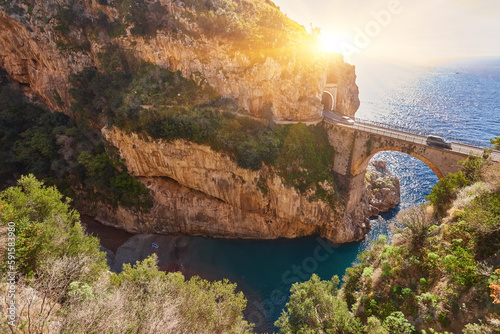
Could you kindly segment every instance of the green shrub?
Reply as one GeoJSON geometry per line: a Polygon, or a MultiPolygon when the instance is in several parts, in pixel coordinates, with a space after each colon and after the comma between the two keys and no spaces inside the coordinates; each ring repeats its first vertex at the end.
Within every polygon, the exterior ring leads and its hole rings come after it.
{"type": "Polygon", "coordinates": [[[358,333],[362,332],[363,328],[361,321],[353,316],[349,311],[346,302],[337,294],[337,288],[339,281],[335,275],[330,281],[321,281],[317,275],[313,274],[308,282],[292,284],[290,300],[286,305],[286,309],[275,324],[279,328],[281,333],[302,333],[321,332],[344,333],[358,333]]]}
{"type": "Polygon", "coordinates": [[[495,137],[492,139],[490,139],[490,141],[493,146],[496,150],[500,150],[500,135],[499,137],[495,137]]]}
{"type": "Polygon", "coordinates": [[[63,197],[55,187],[46,187],[32,175],[22,177],[18,182],[18,186],[9,188],[0,193],[1,222],[4,227],[10,221],[15,222],[16,234],[16,260],[18,264],[18,270],[26,275],[32,272],[39,275],[44,271],[44,267],[47,261],[65,256],[76,257],[84,255],[90,258],[94,261],[81,276],[73,278],[83,282],[90,282],[97,277],[100,271],[107,270],[105,255],[99,251],[99,243],[96,238],[84,235],[79,220],[79,214],[68,206],[67,199],[63,201],[63,197]]]}
{"type": "Polygon", "coordinates": [[[467,159],[462,161],[458,161],[463,165],[461,169],[467,179],[469,184],[472,184],[481,180],[482,178],[482,171],[486,161],[486,156],[478,156],[470,155],[467,159]]]}
{"type": "Polygon", "coordinates": [[[383,320],[383,325],[389,333],[402,334],[410,334],[415,332],[414,326],[409,323],[402,312],[397,311],[392,313],[387,317],[383,320]]]}
{"type": "Polygon", "coordinates": [[[477,280],[479,278],[476,271],[477,264],[474,258],[474,251],[471,249],[465,249],[460,246],[456,246],[451,249],[451,253],[447,255],[443,258],[441,260],[446,269],[450,275],[458,284],[466,286],[472,286],[477,280]]]}
{"type": "Polygon", "coordinates": [[[307,127],[302,122],[291,126],[283,145],[277,163],[278,174],[283,178],[285,184],[293,186],[302,193],[305,193],[307,189],[314,189],[319,192],[321,188],[320,182],[326,182],[334,186],[333,174],[330,170],[333,162],[334,151],[328,141],[326,130],[320,126],[315,126],[307,127]]]}
{"type": "Polygon", "coordinates": [[[411,298],[412,296],[412,290],[409,288],[403,288],[402,290],[402,294],[404,298],[411,298]]]}
{"type": "Polygon", "coordinates": [[[478,197],[468,206],[464,209],[463,214],[460,215],[460,219],[463,219],[466,223],[467,231],[476,238],[477,251],[479,258],[485,258],[494,254],[500,245],[500,222],[498,218],[500,215],[500,192],[495,192],[497,193],[485,194],[478,197]]]}
{"type": "Polygon", "coordinates": [[[379,319],[374,316],[372,316],[367,319],[367,324],[365,330],[366,333],[371,334],[390,334],[390,332],[384,327],[379,319]]]}
{"type": "Polygon", "coordinates": [[[363,267],[359,265],[355,265],[346,269],[345,277],[344,275],[343,280],[344,283],[342,287],[343,294],[346,301],[348,305],[349,309],[353,306],[356,301],[356,292],[362,288],[362,283],[361,278],[364,271],[363,267]]]}
{"type": "Polygon", "coordinates": [[[443,216],[449,208],[453,199],[455,199],[458,189],[469,185],[469,181],[466,177],[464,173],[461,171],[454,174],[450,174],[439,180],[435,186],[432,189],[430,193],[427,197],[431,204],[435,206],[437,210],[437,214],[440,216],[443,216]]]}
{"type": "Polygon", "coordinates": [[[123,162],[117,159],[113,159],[105,152],[93,155],[84,150],[78,157],[78,162],[85,167],[85,174],[84,183],[89,193],[98,188],[98,192],[94,194],[93,201],[105,201],[109,202],[115,206],[119,205],[140,210],[146,210],[152,207],[152,199],[149,194],[149,190],[141,183],[127,172],[126,167],[123,162]]]}

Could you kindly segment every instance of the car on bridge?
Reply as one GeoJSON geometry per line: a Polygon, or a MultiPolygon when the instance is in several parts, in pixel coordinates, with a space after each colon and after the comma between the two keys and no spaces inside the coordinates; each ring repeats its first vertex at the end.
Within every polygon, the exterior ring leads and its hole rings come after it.
{"type": "Polygon", "coordinates": [[[340,122],[345,124],[352,125],[354,124],[354,122],[350,117],[346,116],[342,116],[340,122]]]}
{"type": "Polygon", "coordinates": [[[444,138],[437,136],[433,135],[429,135],[426,141],[427,145],[432,146],[444,148],[448,149],[452,149],[451,143],[447,142],[444,138]]]}

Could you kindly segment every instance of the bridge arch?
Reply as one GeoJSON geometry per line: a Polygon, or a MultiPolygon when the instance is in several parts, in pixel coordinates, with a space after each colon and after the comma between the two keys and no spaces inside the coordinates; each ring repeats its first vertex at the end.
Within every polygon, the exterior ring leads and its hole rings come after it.
{"type": "Polygon", "coordinates": [[[333,95],[329,92],[328,91],[324,91],[322,95],[322,98],[321,103],[323,104],[324,108],[324,110],[331,111],[333,111],[335,103],[333,95]]]}
{"type": "Polygon", "coordinates": [[[392,151],[401,152],[412,156],[418,159],[428,166],[435,174],[439,179],[443,178],[444,174],[440,170],[433,162],[423,156],[416,153],[411,150],[402,147],[388,146],[372,149],[369,153],[364,155],[359,158],[352,164],[351,171],[351,175],[355,176],[365,172],[368,165],[373,156],[377,153],[383,151],[392,151]]]}

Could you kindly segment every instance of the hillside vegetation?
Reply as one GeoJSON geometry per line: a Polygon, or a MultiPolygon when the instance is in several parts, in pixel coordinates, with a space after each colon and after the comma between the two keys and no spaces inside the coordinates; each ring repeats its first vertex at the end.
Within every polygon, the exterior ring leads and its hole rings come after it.
{"type": "Polygon", "coordinates": [[[489,333],[500,332],[500,269],[500,165],[492,163],[485,157],[469,157],[463,164],[462,171],[447,176],[439,181],[428,196],[429,204],[403,211],[399,216],[401,226],[396,227],[392,243],[382,238],[359,256],[359,262],[347,270],[341,290],[337,292],[338,277],[327,283],[314,276],[307,282],[294,285],[291,291],[292,295],[285,312],[277,323],[283,333],[433,333],[441,332],[466,333],[489,333]]]}
{"type": "Polygon", "coordinates": [[[7,240],[7,232],[15,233],[15,242],[2,249],[0,271],[3,282],[15,277],[15,290],[11,288],[12,284],[3,283],[0,303],[4,319],[7,319],[7,307],[11,305],[10,295],[14,290],[17,316],[13,325],[8,325],[4,320],[0,325],[1,333],[212,333],[249,333],[252,327],[242,318],[242,311],[246,305],[246,300],[241,292],[235,293],[236,285],[225,281],[210,282],[194,277],[187,282],[180,273],[166,273],[158,270],[155,255],[134,265],[124,265],[122,273],[116,274],[108,271],[105,254],[99,251],[99,243],[96,238],[85,235],[79,220],[79,214],[70,208],[66,199],[53,187],[47,187],[30,175],[21,177],[16,187],[11,187],[0,193],[0,206],[1,238],[7,240]]]}
{"type": "MultiPolygon", "coordinates": [[[[498,254],[500,243],[500,166],[489,162],[485,157],[469,157],[463,164],[462,171],[439,180],[429,196],[430,205],[409,209],[400,214],[401,226],[396,227],[392,243],[382,238],[359,256],[359,262],[347,270],[340,290],[338,277],[323,282],[314,274],[308,282],[293,284],[289,303],[276,324],[283,333],[492,333],[500,331],[500,261],[498,254]]],[[[9,188],[0,193],[1,236],[5,238],[11,221],[15,222],[15,259],[17,267],[16,293],[19,313],[14,332],[81,333],[121,333],[126,332],[149,333],[153,331],[168,333],[250,333],[253,326],[244,321],[242,313],[247,303],[242,293],[235,293],[235,285],[225,281],[212,283],[196,278],[185,281],[181,274],[159,272],[153,257],[132,266],[126,264],[120,274],[108,273],[104,253],[100,253],[97,239],[85,235],[79,222],[79,214],[69,207],[67,201],[54,187],[46,187],[31,175],[20,178],[17,186],[9,188]]],[[[7,257],[0,267],[5,282],[9,272],[7,257]]],[[[8,285],[4,283],[2,303],[7,303],[8,285]]],[[[4,248],[2,256],[6,257],[8,249],[4,248]]],[[[4,322],[3,331],[9,330],[4,322]]]]}
{"type": "Polygon", "coordinates": [[[1,189],[23,174],[32,173],[49,184],[56,185],[66,196],[90,203],[101,200],[114,208],[119,205],[145,211],[152,206],[152,201],[146,188],[128,173],[115,148],[108,145],[103,141],[100,132],[93,130],[80,120],[76,120],[58,112],[51,112],[40,106],[29,101],[20,90],[9,84],[4,71],[0,71],[0,156],[2,160],[0,171],[1,189]]]}

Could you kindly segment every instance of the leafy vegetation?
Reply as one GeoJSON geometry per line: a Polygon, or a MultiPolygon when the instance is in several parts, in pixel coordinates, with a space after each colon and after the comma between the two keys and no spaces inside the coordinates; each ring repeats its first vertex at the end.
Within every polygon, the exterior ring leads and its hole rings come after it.
{"type": "MultiPolygon", "coordinates": [[[[263,0],[256,1],[206,0],[188,0],[176,3],[177,11],[181,10],[182,16],[175,15],[159,2],[144,0],[100,0],[99,4],[113,9],[118,15],[109,17],[109,10],[100,10],[97,14],[91,13],[85,5],[77,1],[72,1],[59,7],[53,17],[56,22],[54,28],[58,36],[58,46],[64,50],[89,52],[93,41],[106,44],[115,37],[124,36],[128,30],[134,36],[148,39],[155,36],[159,32],[172,35],[176,38],[197,37],[201,34],[208,39],[223,39],[230,45],[233,51],[244,52],[252,63],[263,62],[270,56],[278,61],[287,62],[294,58],[307,62],[306,47],[296,47],[300,45],[314,43],[316,37],[306,32],[305,28],[292,21],[271,2],[263,0]]],[[[10,11],[23,9],[17,6],[5,6],[10,11]]]]}
{"type": "Polygon", "coordinates": [[[135,207],[140,210],[146,209],[152,207],[152,200],[147,189],[138,181],[133,177],[133,173],[129,174],[126,170],[126,167],[121,160],[110,158],[107,152],[93,155],[84,150],[78,157],[78,162],[85,167],[86,173],[83,183],[87,189],[87,193],[92,193],[93,197],[99,199],[104,195],[108,197],[108,202],[110,202],[115,206],[121,205],[127,207],[135,207]],[[98,192],[93,190],[98,188],[98,192]],[[104,189],[104,194],[100,193],[104,189]]]}
{"type": "MultiPolygon", "coordinates": [[[[99,243],[97,239],[84,234],[77,212],[69,208],[67,201],[54,187],[47,187],[31,175],[20,178],[17,187],[11,187],[0,193],[0,237],[7,238],[6,231],[10,228],[15,236],[16,295],[17,317],[15,325],[10,326],[4,321],[0,326],[1,332],[99,333],[151,333],[156,332],[195,333],[250,333],[252,326],[243,320],[242,312],[246,306],[246,300],[241,292],[235,292],[236,285],[225,281],[209,282],[196,277],[186,281],[180,273],[166,273],[158,270],[156,255],[134,265],[124,265],[123,271],[117,274],[108,272],[105,254],[99,251],[99,243]]],[[[6,310],[9,302],[7,285],[2,285],[1,292],[3,297],[0,302],[2,309],[6,310]]],[[[0,272],[4,280],[8,274],[7,261],[2,261],[0,272]]],[[[7,249],[2,247],[1,256],[7,257],[7,249]]]]}
{"type": "Polygon", "coordinates": [[[314,126],[306,127],[304,124],[300,123],[291,128],[281,150],[277,163],[278,172],[284,180],[285,184],[292,185],[302,193],[305,193],[307,189],[316,189],[316,196],[323,199],[330,198],[334,195],[334,189],[328,187],[335,184],[333,178],[333,174],[330,167],[333,160],[334,151],[333,147],[329,144],[326,130],[320,126],[314,126]]]}
{"type": "MultiPolygon", "coordinates": [[[[104,253],[99,253],[99,241],[93,237],[88,237],[83,234],[82,227],[79,222],[79,216],[77,212],[69,207],[68,199],[64,199],[55,187],[46,187],[32,175],[20,177],[17,187],[11,187],[0,193],[0,220],[4,227],[10,222],[15,222],[16,236],[15,240],[16,260],[18,264],[17,270],[26,275],[33,273],[40,276],[43,271],[47,261],[54,261],[64,256],[75,257],[85,257],[93,260],[85,272],[75,276],[75,279],[85,282],[90,282],[94,280],[97,272],[107,269],[104,253]],[[79,276],[85,274],[85,278],[79,276]]],[[[7,261],[3,261],[1,265],[6,266],[7,261]]]]}
{"type": "MultiPolygon", "coordinates": [[[[500,168],[488,161],[488,154],[481,157],[471,156],[463,162],[461,171],[443,178],[433,189],[429,198],[431,205],[407,209],[398,216],[402,226],[395,228],[392,245],[383,236],[366,251],[359,255],[359,263],[347,269],[341,292],[332,292],[323,288],[331,283],[313,278],[300,289],[296,284],[293,288],[290,302],[278,325],[284,333],[328,332],[324,324],[333,323],[344,316],[337,313],[352,310],[352,317],[363,323],[356,333],[421,333],[448,333],[448,331],[470,333],[491,333],[500,331],[500,285],[497,255],[500,248],[500,168]],[[347,305],[325,314],[321,313],[322,300],[334,296],[347,305]],[[309,293],[305,287],[314,286],[309,293]]],[[[329,301],[331,307],[340,303],[329,301]]],[[[344,333],[340,329],[331,333],[344,333]]]]}
{"type": "Polygon", "coordinates": [[[130,32],[134,35],[145,37],[155,36],[158,30],[169,31],[175,33],[178,31],[180,23],[167,11],[167,9],[158,2],[152,2],[141,0],[117,0],[111,2],[111,5],[117,7],[119,14],[118,20],[124,25],[127,25],[131,27],[130,32]]]}
{"type": "Polygon", "coordinates": [[[490,139],[491,144],[493,145],[495,149],[500,150],[500,136],[498,137],[496,137],[492,139],[490,139]]]}
{"type": "Polygon", "coordinates": [[[91,18],[81,13],[85,13],[84,5],[76,1],[71,1],[68,7],[60,7],[54,17],[58,24],[54,26],[54,30],[58,33],[59,38],[58,42],[58,46],[63,49],[70,49],[74,51],[90,51],[91,45],[89,38],[93,30],[91,18]]]}
{"type": "Polygon", "coordinates": [[[363,327],[360,320],[355,318],[349,311],[346,302],[339,296],[337,291],[339,280],[336,275],[329,281],[321,281],[317,275],[313,274],[309,281],[302,283],[296,283],[292,286],[290,300],[286,305],[287,311],[283,311],[282,315],[275,325],[279,327],[283,333],[360,333],[363,327]]]}
{"type": "Polygon", "coordinates": [[[449,208],[452,202],[456,197],[458,190],[479,181],[482,177],[481,173],[483,169],[485,160],[489,157],[486,152],[483,157],[471,156],[467,159],[461,162],[463,166],[461,172],[450,174],[439,180],[427,198],[436,209],[437,216],[443,216],[449,208]]]}
{"type": "Polygon", "coordinates": [[[99,201],[115,206],[121,205],[138,209],[146,209],[153,205],[147,189],[128,173],[126,167],[117,157],[117,152],[111,158],[107,152],[113,152],[111,147],[106,149],[98,133],[63,114],[56,112],[52,113],[26,100],[20,91],[9,86],[4,71],[0,75],[0,134],[2,138],[0,146],[0,153],[3,163],[0,167],[0,177],[5,185],[13,177],[18,177],[24,173],[32,173],[61,189],[66,196],[73,197],[79,192],[79,197],[90,202],[99,201]]]}

